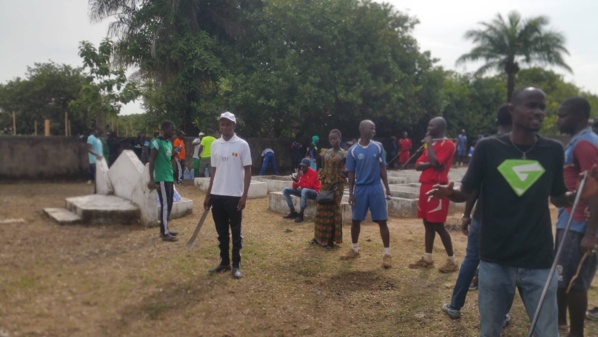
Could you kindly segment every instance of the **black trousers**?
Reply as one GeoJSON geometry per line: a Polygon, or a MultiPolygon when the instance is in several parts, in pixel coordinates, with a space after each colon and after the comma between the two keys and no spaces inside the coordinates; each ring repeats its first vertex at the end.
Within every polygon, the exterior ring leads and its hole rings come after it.
{"type": "Polygon", "coordinates": [[[211,195],[211,201],[213,218],[218,236],[221,261],[221,265],[230,265],[229,246],[230,239],[229,236],[229,227],[232,234],[232,263],[233,267],[240,267],[241,257],[240,251],[243,245],[242,228],[241,224],[242,220],[242,211],[238,211],[237,207],[240,197],[225,196],[211,195]]]}
{"type": "Polygon", "coordinates": [[[172,209],[174,189],[173,188],[173,182],[166,182],[162,181],[157,183],[159,184],[158,194],[160,202],[160,210],[159,214],[160,220],[160,232],[163,236],[169,233],[168,224],[168,220],[172,209]]]}

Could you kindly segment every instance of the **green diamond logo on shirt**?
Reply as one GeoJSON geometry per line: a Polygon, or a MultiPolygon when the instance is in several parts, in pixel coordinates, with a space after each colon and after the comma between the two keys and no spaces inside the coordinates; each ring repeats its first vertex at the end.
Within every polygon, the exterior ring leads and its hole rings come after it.
{"type": "Polygon", "coordinates": [[[520,160],[510,159],[504,161],[498,168],[498,170],[513,189],[518,196],[522,196],[543,174],[545,170],[539,162],[535,160],[520,160]]]}

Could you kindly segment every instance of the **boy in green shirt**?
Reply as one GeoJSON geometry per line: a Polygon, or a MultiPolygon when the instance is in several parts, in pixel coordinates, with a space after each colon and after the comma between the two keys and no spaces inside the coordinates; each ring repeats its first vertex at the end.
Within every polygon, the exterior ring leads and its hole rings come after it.
{"type": "Polygon", "coordinates": [[[163,241],[173,242],[177,241],[176,232],[169,231],[168,226],[168,219],[172,209],[174,189],[173,188],[174,179],[173,168],[173,159],[178,153],[176,149],[173,149],[172,137],[175,131],[175,125],[171,120],[166,120],[161,124],[162,136],[153,139],[150,146],[151,150],[149,162],[149,169],[150,177],[154,179],[147,184],[150,190],[156,188],[158,193],[160,204],[160,236],[163,241]]]}

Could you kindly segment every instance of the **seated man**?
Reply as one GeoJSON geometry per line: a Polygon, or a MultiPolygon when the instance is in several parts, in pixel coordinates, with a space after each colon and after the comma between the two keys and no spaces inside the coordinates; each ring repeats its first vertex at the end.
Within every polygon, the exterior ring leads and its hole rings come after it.
{"type": "Polygon", "coordinates": [[[310,168],[311,162],[310,158],[303,158],[300,163],[297,175],[292,177],[293,181],[292,188],[285,188],[282,192],[290,209],[290,213],[282,218],[289,219],[294,219],[298,223],[304,221],[304,213],[307,203],[307,199],[316,199],[318,193],[321,185],[320,181],[318,179],[318,174],[314,169],[310,168]],[[300,206],[301,208],[299,213],[296,212],[290,195],[300,196],[301,198],[300,206]]]}

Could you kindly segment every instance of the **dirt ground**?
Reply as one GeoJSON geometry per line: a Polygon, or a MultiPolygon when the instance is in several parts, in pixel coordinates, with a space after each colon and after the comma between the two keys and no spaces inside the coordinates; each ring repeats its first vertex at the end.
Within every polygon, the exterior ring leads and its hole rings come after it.
{"type": "MultiPolygon", "coordinates": [[[[93,188],[85,183],[20,183],[0,185],[0,220],[23,218],[25,223],[0,224],[0,336],[307,336],[352,336],[461,337],[478,335],[477,292],[470,292],[460,320],[450,320],[440,311],[442,304],[449,301],[457,274],[444,275],[436,269],[421,271],[408,269],[407,265],[420,257],[423,250],[423,229],[420,220],[391,218],[390,223],[393,267],[387,271],[381,268],[382,247],[376,224],[363,225],[360,241],[362,257],[354,261],[339,261],[339,257],[349,246],[349,226],[344,228],[345,242],[338,249],[328,250],[307,244],[313,234],[313,222],[298,224],[281,219],[280,214],[269,211],[267,198],[250,200],[244,216],[243,280],[233,280],[230,274],[210,275],[206,271],[219,263],[216,236],[212,221],[209,217],[193,251],[185,249],[184,244],[191,234],[200,215],[203,194],[190,185],[179,187],[179,193],[195,201],[193,215],[172,221],[172,229],[179,232],[180,242],[166,243],[159,240],[158,229],[140,226],[59,226],[42,214],[43,207],[63,207],[65,197],[89,194],[93,188]]],[[[529,323],[518,296],[511,312],[512,322],[502,336],[526,336],[529,323]]],[[[467,237],[453,230],[452,234],[457,258],[462,260],[467,237]]],[[[442,265],[446,256],[438,238],[434,253],[436,265],[442,265]]],[[[598,323],[588,321],[586,336],[598,336],[598,323]]],[[[590,305],[598,305],[598,291],[594,287],[590,292],[590,305]]]]}

